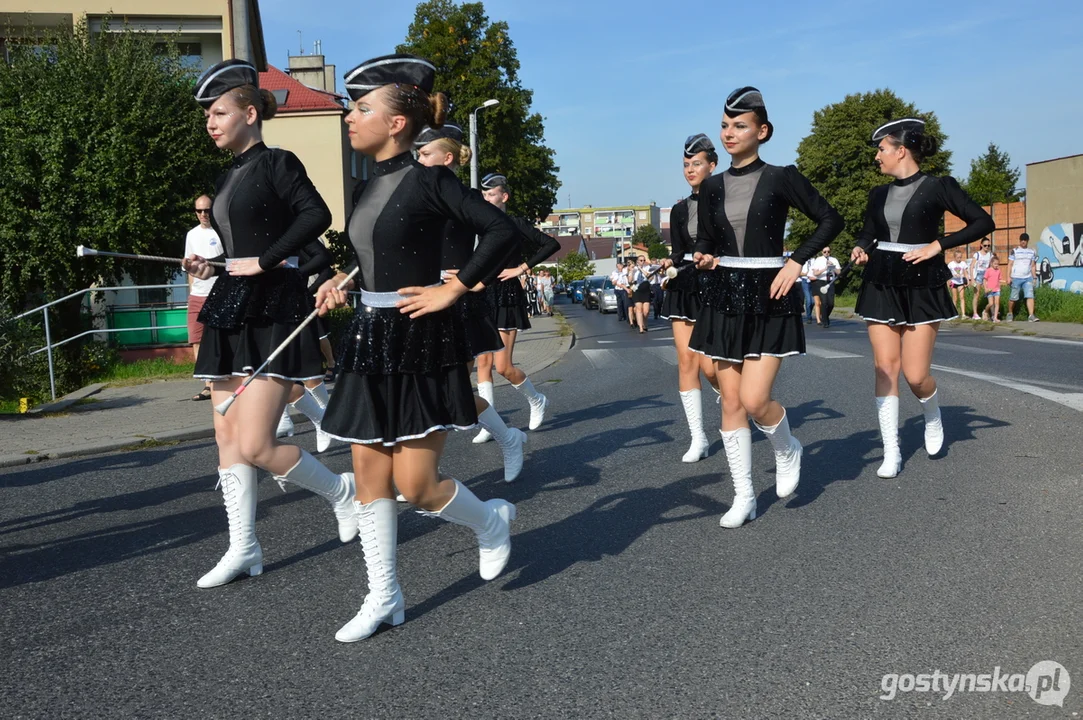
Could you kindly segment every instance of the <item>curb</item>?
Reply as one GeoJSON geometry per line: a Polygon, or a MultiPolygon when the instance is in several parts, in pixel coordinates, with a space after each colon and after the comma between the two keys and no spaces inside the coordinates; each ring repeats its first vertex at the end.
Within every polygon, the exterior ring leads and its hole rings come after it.
{"type": "MultiPolygon", "coordinates": [[[[1043,328],[1055,328],[1074,324],[1049,321],[1034,323],[1024,321],[1003,322],[995,325],[988,321],[976,321],[966,318],[947,322],[955,325],[993,334],[1003,334],[1007,335],[1016,334],[1054,339],[1075,340],[1083,340],[1083,330],[1074,333],[1065,331],[1059,332],[1052,332],[1043,328]]],[[[835,306],[833,313],[841,313],[844,319],[858,319],[854,307],[843,307],[835,306]]]]}
{"type": "Polygon", "coordinates": [[[63,410],[77,402],[99,392],[106,387],[106,383],[95,383],[72,392],[56,401],[35,407],[28,411],[27,415],[33,415],[56,412],[63,410]]]}

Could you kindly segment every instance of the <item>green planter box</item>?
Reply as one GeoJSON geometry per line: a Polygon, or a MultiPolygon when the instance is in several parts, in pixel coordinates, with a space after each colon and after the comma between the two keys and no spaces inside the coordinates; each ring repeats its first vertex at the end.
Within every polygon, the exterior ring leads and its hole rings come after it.
{"type": "MultiPolygon", "coordinates": [[[[107,324],[110,329],[136,328],[148,327],[152,325],[152,315],[153,311],[145,309],[134,309],[130,310],[114,309],[109,312],[107,324]]],[[[113,333],[116,344],[121,347],[152,345],[153,340],[151,330],[113,333]]]]}
{"type": "Polygon", "coordinates": [[[178,325],[183,327],[175,329],[160,330],[156,332],[158,344],[188,344],[187,319],[187,308],[181,308],[156,311],[156,326],[169,326],[178,325]]]}

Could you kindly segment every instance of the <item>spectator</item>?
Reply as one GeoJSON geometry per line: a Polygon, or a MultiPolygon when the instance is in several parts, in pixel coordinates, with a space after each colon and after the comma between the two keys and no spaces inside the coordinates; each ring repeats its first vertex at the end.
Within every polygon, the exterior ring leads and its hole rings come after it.
{"type": "MultiPolygon", "coordinates": [[[[623,289],[626,285],[626,278],[624,264],[618,261],[614,271],[610,274],[610,279],[614,286],[617,305],[617,317],[618,321],[623,321],[627,319],[628,315],[627,311],[628,305],[627,300],[627,296],[623,289]]],[[[584,292],[589,291],[585,284],[584,292]]]]}
{"type": "Polygon", "coordinates": [[[984,273],[983,280],[987,305],[982,314],[983,319],[988,319],[990,313],[993,323],[999,323],[999,306],[1002,276],[997,255],[993,252],[990,259],[990,264],[984,273]]]}
{"type": "Polygon", "coordinates": [[[837,259],[831,256],[831,247],[824,247],[819,257],[811,259],[810,270],[810,288],[814,301],[814,310],[818,324],[825,328],[830,327],[830,315],[833,309],[834,301],[834,291],[833,280],[841,272],[841,267],[837,259]],[[826,287],[826,292],[821,291],[826,287]]]}
{"type": "MultiPolygon", "coordinates": [[[[184,253],[184,257],[195,255],[208,259],[215,259],[223,254],[222,244],[211,224],[211,215],[212,199],[206,195],[201,195],[195,202],[195,213],[199,223],[187,233],[184,253]]],[[[199,279],[187,273],[188,291],[187,322],[188,330],[188,340],[193,349],[193,359],[197,358],[204,327],[197,318],[217,278],[213,276],[205,280],[199,279]]],[[[208,400],[212,397],[209,380],[200,392],[191,398],[195,401],[208,400]]]]}
{"type": "Polygon", "coordinates": [[[805,312],[806,324],[811,324],[813,320],[814,301],[810,287],[810,279],[809,277],[812,259],[810,259],[803,264],[800,278],[805,301],[805,312]]]}
{"type": "MultiPolygon", "coordinates": [[[[966,301],[965,292],[968,282],[968,275],[970,271],[971,265],[965,262],[962,249],[956,248],[953,253],[954,260],[946,265],[953,275],[947,284],[952,297],[953,304],[957,305],[960,318],[966,319],[966,301]]],[[[976,311],[972,319],[979,319],[976,311]]],[[[975,300],[975,312],[977,307],[975,300]]]]}
{"type": "Polygon", "coordinates": [[[1030,236],[1026,233],[1021,233],[1019,240],[1019,245],[1009,253],[1008,274],[1011,285],[1006,321],[1011,322],[1014,316],[1015,305],[1022,297],[1026,302],[1029,322],[1038,322],[1034,305],[1034,288],[1037,266],[1035,251],[1029,247],[1030,236]]]}
{"type": "MultiPolygon", "coordinates": [[[[979,251],[975,253],[971,261],[968,275],[973,284],[974,292],[972,312],[972,319],[979,319],[978,311],[979,301],[984,288],[983,277],[985,270],[990,266],[991,252],[991,242],[989,238],[985,238],[981,241],[979,251]]],[[[965,311],[961,310],[959,315],[963,318],[967,317],[965,311]]]]}

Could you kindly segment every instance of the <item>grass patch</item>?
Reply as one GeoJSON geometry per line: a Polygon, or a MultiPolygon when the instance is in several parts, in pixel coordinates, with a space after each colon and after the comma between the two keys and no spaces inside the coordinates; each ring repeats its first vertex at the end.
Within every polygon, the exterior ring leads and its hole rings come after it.
{"type": "Polygon", "coordinates": [[[168,359],[156,358],[126,363],[122,363],[112,367],[91,379],[91,382],[99,382],[119,385],[138,384],[154,380],[191,378],[194,371],[194,362],[188,362],[176,363],[168,359]]]}
{"type": "Polygon", "coordinates": [[[563,337],[570,336],[574,334],[573,328],[562,313],[556,312],[555,311],[554,316],[558,323],[558,336],[563,337]]]}
{"type": "Polygon", "coordinates": [[[0,415],[7,414],[19,414],[19,400],[0,400],[0,415]]]}
{"type": "MultiPolygon", "coordinates": [[[[1035,314],[1043,321],[1073,323],[1083,323],[1083,295],[1053,289],[1047,286],[1035,287],[1035,314]]],[[[999,315],[1003,319],[1008,311],[1010,292],[1010,286],[1006,284],[1001,287],[999,315]]],[[[965,307],[968,318],[973,310],[974,289],[968,286],[965,292],[965,307]]],[[[1017,302],[1015,316],[1025,319],[1027,312],[1024,299],[1017,302]]],[[[983,297],[978,306],[979,315],[983,312],[989,302],[983,297]]]]}

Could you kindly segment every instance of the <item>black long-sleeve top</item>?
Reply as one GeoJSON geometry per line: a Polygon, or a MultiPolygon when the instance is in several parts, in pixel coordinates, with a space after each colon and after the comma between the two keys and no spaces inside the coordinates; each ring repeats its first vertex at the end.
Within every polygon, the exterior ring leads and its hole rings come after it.
{"type": "Polygon", "coordinates": [[[314,238],[319,237],[331,224],[331,213],[309,179],[303,165],[293,153],[279,149],[271,149],[261,142],[236,157],[230,169],[218,179],[212,213],[212,223],[223,243],[226,256],[231,258],[258,257],[260,267],[266,271],[275,267],[288,257],[297,255],[299,250],[314,238]]]}
{"type": "Polygon", "coordinates": [[[939,239],[941,247],[945,250],[979,240],[996,228],[993,219],[964,192],[955,179],[949,176],[937,177],[918,172],[911,177],[873,188],[870,192],[863,225],[855,243],[867,251],[874,241],[910,244],[928,244],[938,239],[940,224],[946,209],[966,222],[966,226],[960,231],[939,239]]]}
{"type": "Polygon", "coordinates": [[[747,166],[729,169],[704,181],[700,188],[698,204],[698,229],[695,251],[716,256],[781,257],[784,249],[783,241],[788,211],[792,206],[817,223],[817,229],[790,256],[801,265],[830,243],[843,229],[843,219],[794,166],[772,166],[758,159],[747,166]]]}
{"type": "Polygon", "coordinates": [[[476,236],[473,230],[454,221],[448,221],[445,226],[443,240],[441,248],[441,268],[445,270],[458,269],[465,267],[474,251],[476,236]]]}
{"type": "Polygon", "coordinates": [[[460,269],[458,279],[469,288],[496,271],[518,241],[518,232],[505,215],[475,192],[470,192],[447,167],[426,167],[415,161],[408,152],[375,164],[371,178],[354,191],[355,206],[347,224],[347,237],[357,256],[359,287],[371,292],[393,292],[408,286],[424,286],[439,283],[445,228],[449,219],[481,239],[467,261],[460,269]]]}
{"type": "Polygon", "coordinates": [[[334,258],[324,244],[319,240],[313,240],[304,246],[299,252],[299,271],[304,279],[316,274],[315,279],[309,284],[308,289],[313,295],[323,283],[334,276],[331,266],[334,258]]]}
{"type": "Polygon", "coordinates": [[[675,264],[683,264],[684,256],[695,252],[695,239],[692,235],[692,231],[698,234],[698,224],[694,227],[690,226],[689,215],[690,203],[698,203],[698,193],[693,193],[687,198],[681,200],[674,204],[670,213],[670,233],[671,249],[670,260],[675,264]]]}

